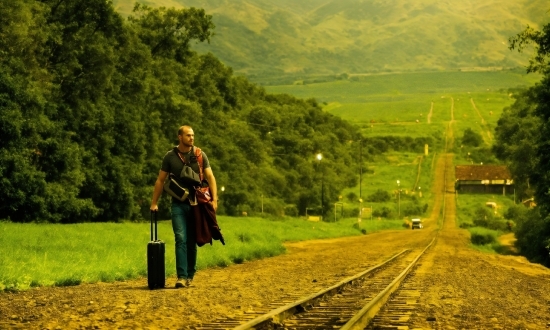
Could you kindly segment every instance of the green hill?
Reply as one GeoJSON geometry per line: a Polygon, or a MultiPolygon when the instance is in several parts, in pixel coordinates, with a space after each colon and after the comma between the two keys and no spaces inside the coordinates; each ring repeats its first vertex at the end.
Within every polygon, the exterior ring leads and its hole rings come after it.
{"type": "MultiPolygon", "coordinates": [[[[527,24],[536,28],[546,19],[550,4],[542,0],[455,0],[439,1],[433,0],[411,1],[311,0],[307,1],[273,0],[152,0],[143,2],[152,6],[203,7],[214,19],[216,35],[209,44],[195,46],[199,52],[211,52],[238,73],[246,75],[253,80],[261,81],[263,77],[292,74],[299,75],[324,75],[408,71],[453,70],[474,70],[516,67],[525,65],[528,54],[518,54],[508,49],[508,38],[523,30],[527,24]]],[[[134,0],[114,0],[117,10],[126,15],[130,14],[134,0]]]]}

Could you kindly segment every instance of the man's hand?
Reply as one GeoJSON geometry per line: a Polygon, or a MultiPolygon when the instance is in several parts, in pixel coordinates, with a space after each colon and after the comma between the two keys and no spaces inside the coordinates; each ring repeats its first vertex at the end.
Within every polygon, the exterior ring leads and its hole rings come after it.
{"type": "Polygon", "coordinates": [[[158,207],[157,203],[159,198],[162,193],[163,189],[163,185],[165,180],[168,175],[168,172],[163,172],[165,171],[160,170],[156,181],[154,187],[153,193],[153,197],[151,203],[150,209],[153,213],[158,211],[158,207]]]}

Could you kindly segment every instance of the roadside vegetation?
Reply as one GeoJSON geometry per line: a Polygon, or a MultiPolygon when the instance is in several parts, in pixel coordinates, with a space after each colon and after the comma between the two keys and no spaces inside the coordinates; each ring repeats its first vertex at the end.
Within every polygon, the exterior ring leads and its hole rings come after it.
{"type": "MultiPolygon", "coordinates": [[[[68,286],[86,283],[121,281],[146,276],[147,269],[146,252],[146,243],[150,238],[150,226],[146,223],[89,223],[62,225],[58,224],[27,224],[0,222],[0,245],[3,251],[0,260],[0,290],[25,290],[31,287],[44,286],[68,286]]],[[[358,224],[356,218],[341,219],[337,222],[313,222],[298,218],[273,219],[265,218],[220,216],[218,220],[226,242],[225,246],[218,241],[213,241],[213,246],[207,245],[199,248],[198,269],[218,266],[222,267],[251,260],[274,256],[285,252],[284,242],[361,235],[387,229],[399,230],[404,229],[401,221],[363,221],[358,224]]],[[[173,276],[175,271],[174,239],[170,221],[160,221],[158,226],[159,238],[166,242],[166,268],[167,276],[173,276]]]]}
{"type": "Polygon", "coordinates": [[[470,233],[471,237],[471,243],[486,251],[498,252],[503,250],[498,239],[501,235],[512,232],[516,226],[516,215],[524,209],[526,209],[522,204],[518,205],[514,203],[513,196],[508,196],[484,194],[457,194],[456,200],[457,204],[457,225],[461,228],[467,229],[470,233]]]}
{"type": "Polygon", "coordinates": [[[550,115],[550,62],[550,22],[538,30],[528,27],[523,31],[510,39],[510,48],[522,52],[528,47],[529,51],[534,48],[534,54],[530,60],[526,71],[542,74],[542,79],[534,86],[516,93],[515,102],[503,112],[495,131],[496,140],[493,149],[497,158],[507,164],[515,180],[517,194],[521,200],[534,197],[537,206],[531,211],[517,216],[517,227],[516,231],[517,245],[521,253],[531,260],[550,267],[550,196],[549,192],[550,182],[550,139],[550,127],[549,123],[550,115]]]}

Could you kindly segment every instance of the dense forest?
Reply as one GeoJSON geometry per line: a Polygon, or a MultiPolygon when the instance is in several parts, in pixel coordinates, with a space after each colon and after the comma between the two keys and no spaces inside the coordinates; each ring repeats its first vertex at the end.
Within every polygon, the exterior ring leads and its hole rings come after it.
{"type": "MultiPolygon", "coordinates": [[[[296,215],[305,213],[305,209],[321,205],[321,176],[324,183],[324,199],[335,200],[342,188],[357,185],[359,137],[357,128],[339,118],[324,112],[314,100],[300,100],[287,95],[270,95],[244,78],[234,76],[232,71],[211,54],[199,55],[190,48],[193,43],[210,41],[214,27],[210,16],[201,9],[189,8],[178,10],[137,5],[128,20],[122,18],[108,1],[45,0],[3,1],[0,5],[0,201],[0,218],[18,222],[43,221],[66,223],[86,221],[115,221],[123,219],[142,219],[149,207],[154,183],[164,154],[177,142],[177,129],[184,124],[192,125],[196,135],[196,144],[207,153],[218,182],[218,187],[222,187],[220,212],[231,215],[260,210],[261,202],[266,213],[296,215]],[[323,153],[322,162],[315,160],[316,153],[323,153]]],[[[161,209],[168,213],[168,198],[161,198],[161,209]]]]}
{"type": "Polygon", "coordinates": [[[527,72],[540,72],[543,76],[541,82],[526,90],[511,90],[516,100],[510,107],[505,109],[499,121],[495,133],[496,140],[492,150],[498,158],[509,166],[518,195],[522,197],[534,197],[537,207],[528,211],[522,207],[510,210],[517,224],[516,232],[517,244],[522,254],[534,261],[550,266],[550,142],[548,138],[550,134],[550,66],[548,61],[550,57],[550,24],[546,24],[540,31],[528,27],[522,32],[510,39],[510,48],[522,52],[529,46],[534,46],[534,54],[527,68],[527,72]]]}

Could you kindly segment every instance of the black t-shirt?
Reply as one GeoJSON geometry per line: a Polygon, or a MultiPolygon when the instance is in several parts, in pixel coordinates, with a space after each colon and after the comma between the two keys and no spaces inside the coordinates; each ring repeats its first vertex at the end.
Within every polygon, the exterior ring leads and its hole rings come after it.
{"type": "MultiPolygon", "coordinates": [[[[161,170],[165,172],[174,174],[178,179],[180,176],[180,174],[183,168],[183,163],[182,161],[175,151],[176,151],[183,157],[187,164],[190,164],[194,171],[198,173],[194,166],[192,166],[191,162],[191,158],[194,154],[194,146],[190,151],[186,153],[181,153],[176,147],[167,152],[164,157],[162,163],[161,170]]],[[[203,162],[203,174],[205,169],[210,167],[209,161],[205,153],[201,150],[203,162]]],[[[185,188],[189,189],[190,197],[192,200],[194,197],[194,190],[192,186],[188,186],[184,185],[185,188]]],[[[180,202],[176,199],[172,198],[172,201],[180,202]]]]}

